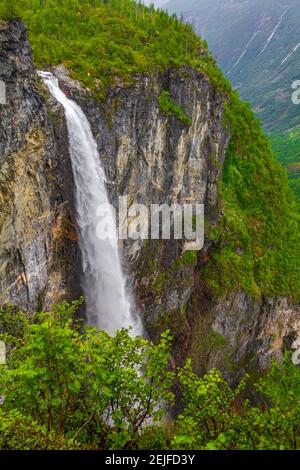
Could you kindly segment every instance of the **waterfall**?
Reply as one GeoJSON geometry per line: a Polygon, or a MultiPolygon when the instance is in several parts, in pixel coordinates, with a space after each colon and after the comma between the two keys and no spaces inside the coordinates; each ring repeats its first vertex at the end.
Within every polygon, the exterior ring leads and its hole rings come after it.
{"type": "Polygon", "coordinates": [[[64,107],[68,131],[70,153],[75,186],[75,200],[79,241],[82,259],[83,275],[82,286],[86,302],[86,311],[88,323],[100,329],[104,329],[110,334],[114,334],[118,330],[123,328],[132,327],[132,335],[142,334],[141,322],[135,312],[126,288],[126,281],[122,269],[118,246],[117,229],[112,209],[109,212],[110,227],[114,230],[113,237],[104,240],[97,237],[97,211],[100,206],[109,204],[104,171],[101,164],[96,144],[87,118],[80,107],[73,101],[67,98],[59,86],[58,80],[49,72],[39,72],[51,94],[64,107]]]}

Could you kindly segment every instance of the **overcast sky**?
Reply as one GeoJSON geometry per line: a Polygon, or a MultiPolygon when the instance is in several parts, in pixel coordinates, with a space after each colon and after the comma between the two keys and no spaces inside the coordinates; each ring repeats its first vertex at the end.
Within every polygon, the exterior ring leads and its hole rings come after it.
{"type": "Polygon", "coordinates": [[[144,2],[146,5],[150,5],[152,3],[157,7],[159,7],[167,3],[169,1],[167,0],[144,0],[144,2]]]}

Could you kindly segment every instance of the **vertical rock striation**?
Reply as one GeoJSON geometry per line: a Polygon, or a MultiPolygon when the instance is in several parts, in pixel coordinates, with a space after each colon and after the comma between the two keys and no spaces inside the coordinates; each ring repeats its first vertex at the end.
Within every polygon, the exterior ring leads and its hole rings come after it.
{"type": "Polygon", "coordinates": [[[73,215],[71,173],[67,142],[67,134],[62,111],[59,107],[51,110],[50,104],[46,105],[43,88],[37,77],[36,72],[32,64],[31,50],[26,38],[25,29],[19,21],[0,23],[0,78],[6,85],[7,103],[0,106],[0,282],[1,304],[12,303],[28,309],[38,309],[44,302],[48,303],[62,295],[71,295],[76,293],[76,278],[79,265],[73,215]]]}

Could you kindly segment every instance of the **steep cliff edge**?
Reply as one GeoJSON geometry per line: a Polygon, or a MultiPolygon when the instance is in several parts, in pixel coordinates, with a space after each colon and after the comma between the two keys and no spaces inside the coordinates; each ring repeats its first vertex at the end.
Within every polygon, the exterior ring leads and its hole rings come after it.
{"type": "Polygon", "coordinates": [[[44,90],[38,81],[35,69],[32,64],[31,49],[27,41],[24,27],[18,20],[8,23],[0,23],[0,79],[5,83],[7,100],[6,105],[0,105],[0,182],[0,198],[1,202],[0,219],[0,277],[1,303],[13,303],[28,309],[39,309],[44,302],[48,303],[60,297],[66,290],[72,296],[81,293],[76,286],[76,274],[79,270],[76,236],[72,205],[73,194],[70,162],[68,158],[68,139],[62,111],[54,103],[46,105],[44,90]]]}
{"type": "MultiPolygon", "coordinates": [[[[89,119],[107,175],[111,201],[115,204],[119,195],[128,195],[130,202],[151,203],[191,202],[204,203],[206,210],[206,236],[204,248],[198,253],[185,251],[181,241],[123,242],[124,265],[132,280],[138,307],[150,336],[155,339],[163,329],[170,328],[174,338],[174,358],[181,363],[187,355],[192,355],[196,370],[200,372],[215,365],[232,373],[252,367],[265,367],[270,355],[280,355],[284,346],[290,347],[293,340],[300,336],[300,311],[296,301],[295,288],[291,288],[291,275],[272,253],[286,249],[279,238],[278,246],[274,238],[276,222],[272,213],[281,213],[284,205],[288,211],[288,197],[279,185],[284,180],[271,162],[266,141],[260,139],[254,152],[249,141],[260,135],[256,123],[248,122],[241,111],[235,127],[224,94],[206,74],[187,65],[155,73],[136,75],[131,84],[121,81],[108,89],[105,98],[100,102],[79,83],[71,79],[63,66],[53,69],[63,89],[81,105],[89,119]],[[173,101],[177,103],[192,120],[190,127],[175,115],[167,116],[160,110],[159,99],[163,90],[168,90],[173,101]],[[270,222],[269,235],[260,228],[269,221],[246,205],[254,199],[253,192],[257,199],[256,208],[264,207],[269,194],[271,210],[266,207],[270,222]],[[256,162],[255,155],[265,151],[265,157],[256,162]],[[279,286],[281,277],[287,278],[287,286],[279,286]],[[247,174],[250,162],[254,167],[253,174],[247,174]],[[279,202],[274,199],[277,190],[279,202]],[[243,135],[236,132],[237,126],[243,135]]],[[[76,238],[76,223],[73,204],[73,183],[69,157],[67,132],[62,109],[51,99],[36,75],[24,29],[19,22],[0,23],[0,80],[6,82],[8,105],[0,105],[1,191],[0,234],[0,273],[1,303],[13,303],[27,309],[35,309],[61,298],[71,299],[80,296],[80,259],[76,238]]],[[[294,271],[295,285],[299,282],[299,271],[294,271]]],[[[283,213],[280,222],[289,216],[283,213]]]]}

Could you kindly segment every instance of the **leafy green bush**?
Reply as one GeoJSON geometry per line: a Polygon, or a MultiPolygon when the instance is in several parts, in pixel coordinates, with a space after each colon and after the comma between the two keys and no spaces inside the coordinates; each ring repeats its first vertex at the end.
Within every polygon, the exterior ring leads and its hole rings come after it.
{"type": "Polygon", "coordinates": [[[52,307],[51,312],[34,313],[33,320],[26,314],[11,308],[4,310],[17,313],[17,321],[10,327],[2,311],[0,317],[0,339],[6,340],[9,351],[7,365],[0,368],[0,396],[4,398],[0,408],[0,449],[12,450],[55,449],[224,449],[300,449],[300,370],[292,364],[290,354],[282,364],[274,362],[270,371],[253,387],[247,375],[234,389],[215,368],[201,378],[194,374],[190,361],[175,374],[169,370],[170,350],[170,338],[168,332],[162,335],[160,342],[156,345],[139,337],[133,339],[127,330],[120,331],[114,337],[87,326],[75,318],[78,301],[70,305],[64,302],[52,307]],[[181,415],[176,419],[165,416],[174,403],[173,386],[179,387],[181,415]],[[253,404],[246,397],[246,393],[257,397],[253,404]]]}
{"type": "Polygon", "coordinates": [[[39,424],[30,417],[29,416],[25,416],[16,410],[11,410],[7,411],[0,408],[0,450],[58,450],[76,450],[80,447],[74,440],[68,439],[62,434],[58,434],[52,431],[50,433],[45,425],[39,424]]]}
{"type": "Polygon", "coordinates": [[[199,377],[193,373],[190,360],[186,365],[179,373],[179,379],[183,402],[185,405],[184,412],[178,417],[178,427],[177,432],[172,441],[172,446],[176,449],[180,448],[185,449],[200,449],[210,445],[224,433],[231,426],[233,417],[233,408],[235,403],[238,399],[245,387],[247,377],[244,378],[236,389],[233,391],[228,382],[222,378],[220,372],[214,369],[202,377],[199,377]]]}
{"type": "Polygon", "coordinates": [[[18,316],[22,319],[22,328],[18,330],[18,341],[15,340],[16,335],[6,334],[1,335],[10,350],[7,368],[2,367],[0,374],[0,396],[6,397],[2,406],[3,413],[15,411],[41,425],[52,435],[63,435],[68,439],[83,445],[88,444],[97,448],[123,448],[132,441],[150,418],[153,425],[159,421],[165,413],[164,404],[171,405],[173,398],[171,388],[174,377],[168,370],[170,339],[168,333],[163,334],[160,342],[155,346],[141,337],[132,338],[127,330],[119,331],[113,339],[108,334],[74,321],[73,315],[78,303],[70,305],[63,303],[53,307],[52,311],[36,314],[35,323],[28,322],[26,315],[19,312],[18,316]]]}
{"type": "Polygon", "coordinates": [[[247,375],[234,390],[217,370],[212,370],[203,377],[198,377],[193,373],[189,362],[179,374],[180,388],[183,397],[184,409],[177,421],[177,428],[173,437],[172,444],[173,449],[242,450],[284,450],[291,449],[295,450],[300,448],[300,370],[292,362],[289,353],[283,363],[274,362],[270,371],[252,389],[247,375]],[[261,405],[252,404],[245,397],[246,385],[252,397],[256,392],[256,402],[261,405]]]}

